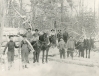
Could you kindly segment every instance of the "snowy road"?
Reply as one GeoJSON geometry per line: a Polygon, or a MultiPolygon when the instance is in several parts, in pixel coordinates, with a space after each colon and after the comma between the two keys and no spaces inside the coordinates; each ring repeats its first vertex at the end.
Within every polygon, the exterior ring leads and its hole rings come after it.
{"type": "MultiPolygon", "coordinates": [[[[21,60],[17,59],[15,61],[13,66],[14,66],[9,72],[7,69],[7,60],[5,65],[0,64],[0,76],[99,76],[99,67],[96,66],[88,67],[90,66],[78,65],[79,64],[84,64],[91,65],[89,64],[97,65],[99,66],[99,52],[95,53],[97,52],[91,52],[91,59],[82,58],[76,57],[74,57],[74,60],[71,60],[71,58],[65,58],[67,59],[63,60],[64,61],[66,62],[62,62],[60,59],[59,55],[58,55],[54,57],[48,57],[51,58],[59,60],[57,61],[50,60],[48,63],[42,64],[41,61],[41,58],[40,61],[39,65],[38,63],[33,64],[32,61],[33,60],[30,60],[30,64],[28,64],[28,67],[30,68],[26,69],[22,69],[21,66],[21,60]],[[71,63],[68,63],[69,62],[71,63]]],[[[31,56],[32,54],[28,57],[31,58],[32,58],[31,56]]]]}
{"type": "MultiPolygon", "coordinates": [[[[20,65],[19,67],[19,60],[16,60],[13,68],[9,71],[6,69],[7,70],[2,70],[2,68],[0,68],[0,76],[35,76],[33,75],[38,76],[99,76],[99,71],[98,73],[99,69],[98,67],[90,67],[82,66],[73,64],[59,63],[61,62],[51,61],[49,63],[45,64],[39,63],[38,65],[37,63],[33,64],[31,60],[30,64],[27,66],[30,68],[26,69],[22,69],[20,65]]],[[[2,66],[4,66],[3,64],[2,66]]],[[[21,66],[21,63],[20,64],[21,66]]]]}

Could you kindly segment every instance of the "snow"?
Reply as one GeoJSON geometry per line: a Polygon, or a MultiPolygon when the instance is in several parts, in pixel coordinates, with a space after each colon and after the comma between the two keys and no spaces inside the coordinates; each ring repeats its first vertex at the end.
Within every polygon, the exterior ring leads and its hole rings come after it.
{"type": "MultiPolygon", "coordinates": [[[[74,57],[73,61],[71,58],[61,59],[60,59],[59,55],[57,55],[53,57],[50,57],[49,55],[49,62],[44,64],[43,65],[40,58],[40,63],[33,63],[32,59],[30,59],[30,63],[28,64],[28,68],[23,69],[22,67],[21,58],[20,60],[18,56],[17,58],[16,56],[15,61],[12,68],[10,69],[12,70],[7,70],[7,65],[8,67],[7,60],[5,60],[5,64],[0,63],[0,76],[23,76],[21,75],[26,76],[34,76],[32,75],[39,76],[98,76],[99,74],[99,52],[93,52],[92,50],[91,54],[91,58],[90,59],[75,57],[74,57]],[[51,60],[52,59],[54,60],[51,60]],[[93,66],[90,66],[91,65],[93,66]]],[[[50,54],[54,52],[54,53],[58,54],[59,52],[57,48],[53,48],[49,49],[51,50],[50,54]]],[[[32,58],[32,54],[31,55],[30,53],[29,58],[32,58]]]]}
{"type": "Polygon", "coordinates": [[[33,64],[32,62],[29,64],[28,65],[29,68],[28,69],[24,69],[20,68],[19,70],[18,60],[16,60],[15,64],[17,64],[13,66],[16,67],[14,69],[12,68],[9,72],[8,70],[4,71],[5,70],[0,71],[0,76],[23,76],[21,75],[25,76],[29,75],[27,76],[34,76],[32,75],[39,76],[98,76],[99,73],[98,72],[99,68],[97,67],[91,67],[81,66],[73,64],[72,65],[70,64],[62,63],[51,61],[49,63],[41,64],[43,63],[36,64],[38,63],[33,64]]]}

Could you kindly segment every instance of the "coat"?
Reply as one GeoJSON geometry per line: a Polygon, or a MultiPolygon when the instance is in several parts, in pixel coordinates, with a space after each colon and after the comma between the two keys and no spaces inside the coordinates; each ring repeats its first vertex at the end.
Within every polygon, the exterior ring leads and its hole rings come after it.
{"type": "Polygon", "coordinates": [[[24,52],[29,52],[31,49],[28,43],[23,41],[21,43],[21,51],[24,52]]]}
{"type": "Polygon", "coordinates": [[[32,32],[28,32],[25,34],[28,40],[31,41],[32,36],[33,38],[32,32]]]}
{"type": "Polygon", "coordinates": [[[62,41],[64,40],[60,41],[58,45],[58,49],[62,50],[63,48],[64,50],[66,46],[64,41],[62,41]]]}
{"type": "Polygon", "coordinates": [[[16,42],[10,41],[9,41],[6,46],[4,50],[4,53],[8,47],[8,51],[14,52],[14,48],[18,48],[15,43],[16,42]]]}
{"type": "Polygon", "coordinates": [[[75,49],[75,42],[72,38],[72,40],[69,39],[67,42],[67,50],[68,48],[75,49]]]}

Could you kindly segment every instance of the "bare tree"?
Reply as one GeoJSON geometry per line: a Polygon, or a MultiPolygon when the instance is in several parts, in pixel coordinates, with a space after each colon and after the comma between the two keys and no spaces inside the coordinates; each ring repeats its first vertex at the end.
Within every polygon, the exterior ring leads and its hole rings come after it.
{"type": "Polygon", "coordinates": [[[0,5],[1,5],[0,8],[0,19],[1,19],[0,23],[1,21],[0,26],[0,47],[1,49],[1,45],[3,33],[3,28],[5,24],[6,11],[6,0],[1,0],[0,5]]]}

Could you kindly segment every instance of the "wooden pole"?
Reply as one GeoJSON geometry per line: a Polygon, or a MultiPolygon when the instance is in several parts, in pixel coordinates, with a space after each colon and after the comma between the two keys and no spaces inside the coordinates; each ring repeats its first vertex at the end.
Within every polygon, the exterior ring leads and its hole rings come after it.
{"type": "Polygon", "coordinates": [[[60,29],[62,27],[63,17],[63,0],[61,0],[61,22],[60,29]]]}

